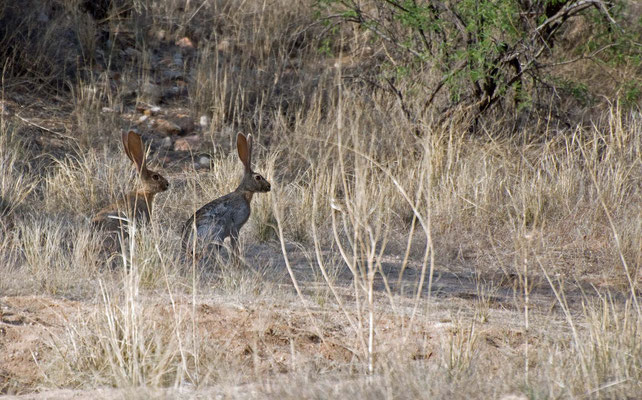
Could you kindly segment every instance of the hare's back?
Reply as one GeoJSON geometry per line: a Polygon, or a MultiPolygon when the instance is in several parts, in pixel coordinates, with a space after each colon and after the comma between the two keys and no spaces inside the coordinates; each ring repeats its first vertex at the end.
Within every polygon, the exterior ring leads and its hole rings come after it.
{"type": "Polygon", "coordinates": [[[99,211],[95,217],[91,221],[92,225],[108,231],[118,231],[124,228],[131,218],[135,219],[138,223],[148,223],[150,220],[150,212],[148,204],[145,202],[143,197],[139,197],[131,193],[118,201],[113,203],[99,211]]]}
{"type": "Polygon", "coordinates": [[[99,212],[91,221],[91,225],[96,228],[108,231],[116,231],[120,230],[122,222],[124,221],[124,215],[120,214],[117,209],[111,207],[107,207],[99,212]]]}
{"type": "Polygon", "coordinates": [[[235,193],[232,193],[219,198],[207,204],[197,211],[195,215],[195,223],[198,235],[200,236],[204,235],[212,237],[213,239],[221,241],[227,237],[233,232],[238,232],[239,228],[248,220],[250,213],[249,206],[243,197],[239,196],[235,193]]]}

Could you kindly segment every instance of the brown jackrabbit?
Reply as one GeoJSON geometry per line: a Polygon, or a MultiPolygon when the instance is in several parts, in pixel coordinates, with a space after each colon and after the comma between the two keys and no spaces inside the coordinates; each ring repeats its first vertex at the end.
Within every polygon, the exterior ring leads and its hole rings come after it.
{"type": "Polygon", "coordinates": [[[93,225],[109,232],[118,232],[123,231],[127,221],[132,220],[139,222],[149,222],[151,217],[153,200],[155,195],[168,189],[169,183],[163,176],[147,168],[143,143],[140,136],[132,131],[123,134],[122,139],[125,152],[135,165],[138,171],[140,179],[140,185],[138,189],[130,192],[119,200],[102,209],[92,220],[93,225]]]}

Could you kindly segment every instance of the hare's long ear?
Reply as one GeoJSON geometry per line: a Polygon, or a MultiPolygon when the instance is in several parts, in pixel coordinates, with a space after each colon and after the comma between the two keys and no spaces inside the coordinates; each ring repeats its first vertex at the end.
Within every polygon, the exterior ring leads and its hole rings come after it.
{"type": "Polygon", "coordinates": [[[124,150],[128,158],[133,162],[134,162],[134,160],[131,155],[128,145],[128,138],[130,134],[136,134],[132,131],[128,131],[130,132],[123,132],[121,136],[122,136],[122,141],[124,150]]]}
{"type": "Polygon", "coordinates": [[[248,149],[248,165],[250,168],[251,170],[251,163],[253,148],[253,136],[250,134],[247,135],[248,149]]]}
{"type": "Polygon", "coordinates": [[[125,141],[125,135],[123,135],[123,140],[127,154],[134,164],[139,172],[143,172],[146,168],[145,161],[145,154],[143,145],[141,137],[133,131],[129,131],[125,141]]]}
{"type": "Polygon", "coordinates": [[[247,173],[251,172],[251,147],[252,139],[250,134],[247,139],[241,132],[237,136],[237,146],[239,157],[243,164],[247,173]]]}

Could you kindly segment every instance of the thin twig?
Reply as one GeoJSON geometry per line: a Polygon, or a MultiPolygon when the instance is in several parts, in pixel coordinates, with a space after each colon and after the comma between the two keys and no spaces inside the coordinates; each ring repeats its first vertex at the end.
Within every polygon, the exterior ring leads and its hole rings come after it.
{"type": "Polygon", "coordinates": [[[435,88],[428,98],[424,105],[423,110],[425,111],[433,102],[435,97],[443,87],[448,80],[465,68],[468,63],[468,60],[462,60],[457,64],[455,65],[453,69],[438,82],[435,88]]]}
{"type": "Polygon", "coordinates": [[[28,124],[38,128],[40,129],[51,133],[67,139],[74,139],[68,136],[45,127],[37,123],[27,119],[23,117],[18,114],[15,114],[16,117],[22,121],[28,124]]]}
{"type": "Polygon", "coordinates": [[[592,59],[598,54],[607,49],[616,46],[612,43],[607,45],[606,45],[599,49],[589,54],[584,54],[570,60],[563,61],[556,63],[546,64],[537,66],[540,68],[549,68],[554,67],[571,64],[584,59],[592,59]]]}

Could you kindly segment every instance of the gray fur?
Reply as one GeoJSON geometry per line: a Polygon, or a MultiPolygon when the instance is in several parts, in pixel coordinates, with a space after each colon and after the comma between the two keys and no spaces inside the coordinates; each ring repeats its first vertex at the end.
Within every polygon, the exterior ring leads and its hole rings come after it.
{"type": "Polygon", "coordinates": [[[240,158],[244,165],[245,172],[241,182],[235,191],[214,200],[200,208],[186,222],[183,228],[183,249],[190,253],[195,247],[200,248],[210,243],[219,248],[226,238],[230,237],[231,244],[234,251],[238,253],[238,238],[240,230],[249,218],[251,211],[250,203],[254,193],[267,192],[271,189],[270,183],[259,174],[254,172],[251,168],[252,135],[246,137],[239,133],[237,137],[237,148],[240,158]],[[196,233],[196,243],[194,243],[194,233],[196,233]]]}

